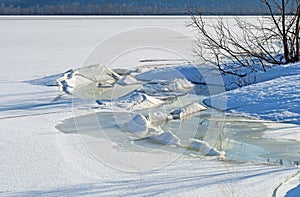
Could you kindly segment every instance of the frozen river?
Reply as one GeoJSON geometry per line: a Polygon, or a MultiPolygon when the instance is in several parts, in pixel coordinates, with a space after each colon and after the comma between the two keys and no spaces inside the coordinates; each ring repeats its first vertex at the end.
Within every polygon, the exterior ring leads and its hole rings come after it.
{"type": "MultiPolygon", "coordinates": [[[[73,17],[6,17],[2,16],[0,19],[0,30],[1,42],[0,53],[1,53],[0,60],[2,67],[6,66],[10,68],[5,70],[5,73],[2,73],[3,78],[10,78],[17,75],[24,78],[25,76],[30,77],[31,72],[27,69],[35,69],[36,76],[40,76],[64,72],[69,69],[80,67],[85,61],[85,59],[96,46],[100,43],[121,32],[132,30],[137,28],[152,27],[170,29],[184,34],[191,35],[191,31],[185,27],[189,20],[189,17],[170,17],[161,17],[73,17]]],[[[104,49],[109,51],[123,44],[130,47],[130,43],[115,43],[119,40],[109,40],[113,42],[110,49],[104,49]]],[[[190,52],[191,47],[191,43],[186,43],[181,47],[190,52]]],[[[162,40],[154,40],[155,43],[166,42],[162,40]]],[[[105,56],[100,54],[104,61],[108,61],[105,56]]],[[[149,41],[153,35],[144,35],[144,37],[149,37],[149,41]]],[[[136,39],[139,37],[131,36],[136,39]]]]}
{"type": "MultiPolygon", "coordinates": [[[[1,193],[8,196],[29,196],[54,195],[58,196],[93,195],[108,195],[112,196],[145,194],[154,195],[197,195],[220,196],[229,193],[246,196],[258,191],[261,196],[270,196],[275,188],[299,169],[291,167],[300,157],[300,147],[298,141],[287,139],[276,140],[265,137],[266,133],[275,133],[283,128],[299,129],[295,125],[272,123],[246,117],[234,116],[212,109],[204,111],[189,119],[182,121],[177,120],[166,122],[162,128],[175,132],[185,144],[191,138],[201,139],[226,152],[226,159],[233,162],[224,162],[204,157],[195,151],[172,146],[165,146],[146,140],[137,140],[123,128],[128,121],[128,112],[115,114],[101,109],[93,100],[78,100],[66,95],[56,102],[50,102],[58,95],[58,88],[51,86],[54,81],[36,80],[30,84],[27,80],[39,79],[51,75],[62,73],[72,68],[78,68],[91,63],[110,63],[111,67],[120,67],[128,68],[155,63],[159,56],[161,67],[166,64],[165,60],[173,60],[169,65],[183,63],[182,59],[195,60],[191,49],[194,32],[186,27],[190,17],[11,17],[0,17],[0,63],[1,67],[0,82],[1,95],[0,106],[0,121],[1,129],[0,154],[2,158],[0,163],[1,193]],[[95,147],[105,164],[117,164],[116,169],[125,164],[131,172],[142,168],[142,173],[128,173],[117,171],[102,164],[93,158],[83,142],[98,143],[103,148],[95,147]],[[170,164],[166,167],[155,171],[143,171],[147,161],[156,162],[157,165],[170,164]],[[279,164],[281,159],[286,166],[268,165],[264,163],[279,164]],[[151,28],[162,35],[148,33],[151,28]],[[165,161],[177,159],[179,154],[182,158],[170,163],[165,161]],[[136,34],[120,34],[120,32],[135,32],[136,34]],[[148,44],[139,47],[137,43],[148,44]],[[126,38],[131,38],[130,42],[125,42],[126,38]],[[128,51],[128,46],[135,49],[128,51]],[[146,38],[147,42],[139,42],[146,38]],[[136,164],[127,163],[131,160],[136,164]]],[[[200,102],[208,96],[207,92],[197,91],[197,95],[188,94],[177,101],[152,109],[166,112],[193,101],[200,102]]],[[[149,113],[143,109],[142,113],[149,113]]],[[[248,17],[250,21],[254,17],[248,17]]]]}
{"type": "MultiPolygon", "coordinates": [[[[166,50],[179,48],[179,54],[190,60],[194,58],[191,50],[194,33],[187,26],[190,17],[62,17],[0,17],[0,23],[1,28],[0,33],[1,37],[0,60],[2,67],[10,68],[2,72],[2,80],[8,80],[13,77],[18,77],[22,80],[31,78],[60,73],[69,69],[95,62],[99,63],[112,61],[106,57],[116,57],[107,55],[111,52],[117,53],[116,48],[121,48],[124,43],[127,48],[136,47],[136,43],[144,44],[143,39],[150,41],[145,43],[154,46],[165,41],[166,51],[141,49],[126,54],[113,61],[111,66],[130,68],[139,64],[141,59],[155,59],[159,58],[170,59],[178,59],[183,58],[166,50]],[[167,30],[160,35],[149,35],[151,28],[167,30]],[[118,32],[127,32],[137,33],[125,38],[122,33],[118,36],[118,32]],[[170,32],[175,32],[174,36],[182,35],[182,37],[176,37],[176,43],[170,32]],[[97,51],[99,44],[105,49],[97,51]],[[146,28],[145,32],[134,30],[146,28]],[[33,77],[31,69],[36,71],[33,77]]],[[[166,123],[165,127],[174,131],[180,123],[181,128],[178,134],[184,142],[195,135],[198,139],[204,139],[207,132],[217,136],[222,135],[222,139],[213,138],[215,145],[225,150],[229,160],[271,162],[278,163],[280,159],[291,164],[299,157],[299,152],[289,150],[300,150],[300,146],[294,141],[278,141],[270,139],[262,138],[264,132],[268,129],[263,122],[250,120],[243,118],[229,117],[219,120],[209,118],[211,114],[204,114],[181,123],[175,122],[166,123]],[[222,128],[212,131],[208,131],[207,125],[217,125],[221,123],[222,128]],[[194,133],[195,127],[198,132],[194,133]]],[[[89,117],[95,115],[89,115],[85,117],[76,118],[78,128],[82,128],[81,132],[97,136],[97,121],[93,127],[93,124],[89,117]]],[[[130,144],[130,148],[135,150],[138,146],[133,145],[142,143],[147,146],[144,141],[134,142],[112,124],[106,126],[113,131],[108,135],[115,135],[121,142],[120,146],[126,146],[121,143],[130,144]]],[[[64,132],[75,132],[70,120],[66,120],[63,124],[57,127],[64,132]]],[[[111,123],[109,113],[97,113],[99,121],[107,124],[111,123]]],[[[150,147],[157,146],[150,143],[150,147]]],[[[199,93],[200,98],[204,97],[199,93]]],[[[250,21],[254,17],[249,17],[250,21]]],[[[208,19],[213,20],[213,17],[208,19]]]]}

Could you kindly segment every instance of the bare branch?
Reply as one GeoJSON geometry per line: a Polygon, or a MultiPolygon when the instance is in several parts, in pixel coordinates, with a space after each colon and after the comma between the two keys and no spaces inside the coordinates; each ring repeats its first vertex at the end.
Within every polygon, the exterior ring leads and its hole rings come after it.
{"type": "Polygon", "coordinates": [[[300,46],[300,0],[295,0],[291,1],[287,0],[260,0],[268,8],[270,15],[259,17],[255,23],[236,18],[234,22],[229,24],[227,20],[220,17],[217,21],[208,24],[199,13],[199,16],[192,15],[192,21],[190,25],[199,33],[196,39],[194,51],[198,56],[202,62],[214,65],[224,74],[228,74],[235,75],[241,78],[241,82],[245,83],[246,77],[249,73],[254,73],[260,70],[266,71],[266,68],[275,64],[281,64],[299,61],[300,46]],[[294,5],[297,5],[296,9],[294,5]],[[279,13],[281,15],[275,15],[279,13]]]}

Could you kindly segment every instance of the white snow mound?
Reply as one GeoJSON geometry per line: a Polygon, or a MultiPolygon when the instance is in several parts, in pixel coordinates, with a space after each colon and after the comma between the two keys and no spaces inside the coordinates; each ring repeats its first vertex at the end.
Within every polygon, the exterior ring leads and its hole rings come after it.
{"type": "Polygon", "coordinates": [[[223,151],[219,151],[215,148],[209,145],[207,142],[196,139],[189,139],[190,143],[191,142],[188,148],[191,149],[198,151],[202,153],[206,156],[224,156],[225,154],[225,152],[223,151]]]}
{"type": "Polygon", "coordinates": [[[203,101],[206,105],[210,106],[219,110],[225,110],[230,111],[236,113],[245,114],[249,114],[255,117],[259,117],[260,119],[269,120],[277,122],[284,122],[289,123],[300,124],[300,89],[298,88],[300,83],[300,75],[292,75],[294,76],[289,76],[273,79],[269,81],[254,84],[230,91],[225,92],[208,98],[203,101]]]}

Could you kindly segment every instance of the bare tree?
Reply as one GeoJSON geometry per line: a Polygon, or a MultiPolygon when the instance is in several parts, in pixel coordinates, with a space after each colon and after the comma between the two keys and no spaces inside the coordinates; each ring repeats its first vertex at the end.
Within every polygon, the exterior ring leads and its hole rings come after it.
{"type": "Polygon", "coordinates": [[[299,0],[261,0],[262,4],[265,5],[269,12],[269,16],[260,16],[253,22],[239,18],[235,18],[233,22],[221,17],[215,22],[208,23],[200,14],[196,15],[192,14],[192,21],[190,25],[197,30],[197,35],[195,51],[202,61],[217,66],[219,70],[226,74],[232,74],[241,78],[245,77],[249,72],[266,71],[266,68],[275,64],[285,64],[299,61],[299,34],[300,12],[300,7],[299,0]]]}

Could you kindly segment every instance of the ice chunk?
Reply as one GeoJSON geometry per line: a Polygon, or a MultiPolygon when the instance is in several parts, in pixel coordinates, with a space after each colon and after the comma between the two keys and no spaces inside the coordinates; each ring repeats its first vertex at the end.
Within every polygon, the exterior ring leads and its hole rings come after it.
{"type": "Polygon", "coordinates": [[[123,104],[127,105],[127,108],[133,110],[138,110],[147,109],[151,108],[156,107],[163,104],[164,103],[163,101],[147,95],[139,92],[133,92],[117,100],[116,103],[119,103],[119,107],[120,106],[123,104]]]}
{"type": "Polygon", "coordinates": [[[177,78],[169,81],[167,80],[155,80],[151,81],[143,86],[142,91],[147,94],[153,96],[164,99],[167,99],[185,95],[187,92],[191,90],[194,86],[192,83],[185,79],[179,79],[177,78]]]}
{"type": "Polygon", "coordinates": [[[136,135],[140,137],[143,137],[147,135],[148,134],[148,130],[150,123],[146,118],[146,117],[141,114],[136,114],[128,124],[128,130],[136,135]]]}
{"type": "Polygon", "coordinates": [[[155,126],[151,124],[149,127],[148,132],[150,136],[151,134],[150,139],[152,135],[157,135],[161,134],[165,132],[160,126],[155,126]]]}
{"type": "Polygon", "coordinates": [[[181,119],[185,117],[189,116],[193,114],[207,109],[207,108],[203,106],[198,103],[191,103],[193,104],[189,104],[181,108],[176,109],[173,111],[169,113],[173,116],[173,119],[181,119]]]}
{"type": "Polygon", "coordinates": [[[167,87],[171,90],[175,92],[178,91],[188,91],[194,87],[194,83],[193,85],[191,82],[184,78],[185,79],[179,79],[181,78],[177,79],[177,78],[172,82],[174,83],[169,83],[171,84],[167,87]]]}
{"type": "Polygon", "coordinates": [[[119,79],[118,84],[122,85],[126,85],[137,84],[138,82],[133,76],[129,75],[127,76],[126,76],[120,80],[119,79]]]}
{"type": "Polygon", "coordinates": [[[157,112],[153,112],[149,113],[149,119],[152,125],[154,122],[154,124],[157,123],[161,123],[165,122],[165,121],[170,119],[169,115],[165,113],[159,111],[157,112]]]}
{"type": "Polygon", "coordinates": [[[159,106],[165,103],[164,102],[164,101],[136,91],[134,91],[122,97],[116,99],[110,100],[96,100],[96,102],[100,105],[106,106],[106,107],[110,108],[114,107],[128,110],[132,111],[141,110],[147,109],[159,106]]]}
{"type": "Polygon", "coordinates": [[[189,139],[190,143],[191,142],[188,147],[190,149],[192,149],[198,151],[202,153],[206,156],[224,156],[225,154],[225,152],[223,151],[219,151],[215,148],[209,145],[207,142],[196,139],[189,139]]]}
{"type": "Polygon", "coordinates": [[[157,135],[154,135],[152,136],[153,140],[159,143],[167,145],[176,145],[181,146],[180,139],[174,134],[170,131],[166,131],[166,132],[161,133],[157,135]]]}
{"type": "Polygon", "coordinates": [[[77,90],[92,83],[96,84],[96,86],[105,88],[109,87],[113,87],[116,83],[117,81],[121,79],[121,76],[104,66],[98,64],[96,65],[92,65],[85,67],[77,69],[72,69],[66,72],[63,77],[61,77],[56,80],[60,88],[60,91],[62,91],[68,94],[73,94],[75,90],[77,90]]]}

